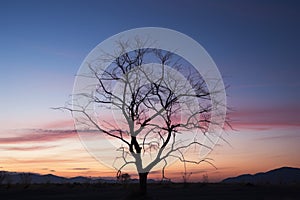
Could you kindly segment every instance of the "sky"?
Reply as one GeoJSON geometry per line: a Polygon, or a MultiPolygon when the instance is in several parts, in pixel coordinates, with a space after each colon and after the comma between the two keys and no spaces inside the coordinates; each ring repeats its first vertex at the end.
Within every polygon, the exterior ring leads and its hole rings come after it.
{"type": "MultiPolygon", "coordinates": [[[[30,171],[44,174],[51,173],[64,176],[115,176],[114,170],[98,162],[85,150],[76,133],[72,131],[73,123],[70,113],[57,111],[50,108],[64,105],[72,91],[75,75],[85,57],[98,44],[109,37],[125,30],[141,27],[162,27],[176,30],[189,36],[201,44],[211,56],[218,67],[228,88],[228,105],[233,111],[230,116],[234,130],[227,130],[223,137],[228,142],[220,141],[209,157],[213,159],[217,170],[206,164],[187,167],[192,173],[190,180],[199,181],[206,172],[210,180],[217,181],[229,176],[234,176],[244,173],[253,173],[270,170],[282,166],[300,167],[300,144],[300,114],[300,61],[299,57],[300,47],[300,4],[296,1],[193,1],[142,1],[57,1],[16,1],[0,0],[0,109],[0,170],[17,171],[30,171]]],[[[176,180],[181,180],[183,170],[178,170],[179,162],[168,167],[167,175],[176,180]]],[[[152,177],[159,177],[154,171],[152,177]]]]}

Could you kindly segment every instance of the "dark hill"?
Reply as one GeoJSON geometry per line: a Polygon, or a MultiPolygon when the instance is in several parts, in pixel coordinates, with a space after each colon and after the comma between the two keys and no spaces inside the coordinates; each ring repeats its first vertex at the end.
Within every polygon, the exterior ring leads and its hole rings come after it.
{"type": "Polygon", "coordinates": [[[253,175],[249,174],[246,174],[235,177],[227,178],[222,181],[224,183],[241,183],[262,184],[299,184],[300,182],[300,169],[298,168],[284,167],[276,169],[266,172],[261,172],[253,175]]]}

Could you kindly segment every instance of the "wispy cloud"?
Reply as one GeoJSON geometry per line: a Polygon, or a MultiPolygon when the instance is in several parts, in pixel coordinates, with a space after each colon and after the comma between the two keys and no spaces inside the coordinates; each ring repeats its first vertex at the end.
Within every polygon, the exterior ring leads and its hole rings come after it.
{"type": "MultiPolygon", "coordinates": [[[[78,158],[69,159],[65,158],[43,158],[27,159],[12,159],[11,157],[10,161],[14,161],[15,163],[30,164],[46,164],[63,163],[76,163],[78,162],[78,158]]],[[[83,160],[86,159],[90,159],[88,158],[79,158],[83,160]]]]}
{"type": "Polygon", "coordinates": [[[267,108],[256,108],[240,110],[235,111],[230,114],[230,117],[232,122],[232,126],[236,129],[241,130],[239,129],[260,130],[266,130],[274,128],[295,127],[300,127],[300,117],[299,115],[300,111],[300,107],[286,106],[287,107],[267,108]]]}
{"type": "Polygon", "coordinates": [[[298,134],[293,135],[289,134],[288,136],[286,135],[282,135],[270,136],[260,137],[256,139],[261,141],[264,140],[280,140],[280,141],[288,139],[291,140],[298,140],[300,139],[300,135],[298,134]]]}
{"type": "Polygon", "coordinates": [[[24,133],[19,133],[18,135],[14,137],[10,137],[0,138],[0,144],[14,144],[19,143],[38,142],[45,142],[56,141],[70,138],[74,138],[78,136],[76,130],[52,130],[36,129],[32,129],[30,130],[24,130],[24,133]]]}
{"type": "Polygon", "coordinates": [[[0,147],[0,149],[10,151],[31,151],[42,150],[49,149],[57,147],[58,146],[54,145],[52,146],[40,146],[24,147],[0,147]]]}
{"type": "Polygon", "coordinates": [[[237,121],[232,123],[233,128],[237,130],[254,130],[261,131],[268,130],[276,128],[284,128],[293,127],[295,128],[300,127],[300,124],[294,123],[285,123],[271,122],[267,123],[253,122],[247,122],[237,121]]]}
{"type": "Polygon", "coordinates": [[[81,171],[85,171],[91,169],[89,168],[70,168],[67,170],[72,170],[81,171]]]}
{"type": "Polygon", "coordinates": [[[255,88],[260,88],[277,87],[298,87],[300,86],[300,82],[294,82],[292,83],[283,83],[279,84],[269,83],[253,84],[249,84],[237,85],[232,86],[232,88],[236,89],[240,89],[255,88]]]}

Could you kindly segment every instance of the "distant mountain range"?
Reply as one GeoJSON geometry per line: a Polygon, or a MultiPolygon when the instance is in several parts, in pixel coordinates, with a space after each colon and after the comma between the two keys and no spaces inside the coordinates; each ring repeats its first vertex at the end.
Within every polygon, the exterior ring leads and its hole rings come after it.
{"type": "Polygon", "coordinates": [[[5,174],[2,183],[8,183],[12,184],[21,183],[30,183],[30,184],[34,183],[38,184],[53,183],[57,184],[70,183],[100,183],[104,182],[109,183],[114,183],[117,181],[115,180],[109,179],[93,178],[89,178],[80,176],[71,178],[67,178],[54,175],[51,174],[43,175],[32,173],[28,173],[8,172],[2,171],[0,174],[0,182],[1,180],[1,174],[5,174]]]}
{"type": "MultiPolygon", "coordinates": [[[[52,183],[56,184],[75,183],[82,183],[80,184],[87,183],[117,183],[117,180],[112,178],[111,179],[107,178],[93,178],[83,177],[81,176],[69,178],[57,176],[52,174],[43,175],[34,173],[24,173],[14,172],[0,171],[0,184],[8,184],[6,183],[13,184],[19,183],[28,184],[41,184],[52,183]]],[[[130,183],[137,183],[139,179],[132,179],[131,178],[130,183]]],[[[148,182],[150,183],[157,182],[154,180],[149,178],[148,182]]]]}
{"type": "Polygon", "coordinates": [[[246,174],[235,177],[227,178],[222,181],[222,183],[241,183],[262,184],[300,184],[300,168],[283,167],[281,168],[275,169],[264,173],[262,172],[253,175],[249,174],[246,174]]]}
{"type": "MultiPolygon", "coordinates": [[[[79,176],[78,177],[68,178],[58,176],[50,174],[44,175],[33,173],[26,173],[12,172],[0,171],[0,184],[8,184],[6,183],[14,184],[18,183],[31,184],[35,183],[36,184],[41,184],[52,183],[56,184],[73,183],[117,183],[117,180],[112,178],[111,179],[107,178],[91,178],[79,176]]],[[[300,168],[283,167],[266,172],[261,172],[253,175],[249,174],[246,174],[235,177],[227,178],[222,181],[222,183],[240,183],[263,184],[300,184],[300,168]]],[[[129,183],[137,183],[139,179],[132,179],[129,183]]],[[[158,181],[150,179],[147,181],[150,183],[154,183],[158,181]]]]}

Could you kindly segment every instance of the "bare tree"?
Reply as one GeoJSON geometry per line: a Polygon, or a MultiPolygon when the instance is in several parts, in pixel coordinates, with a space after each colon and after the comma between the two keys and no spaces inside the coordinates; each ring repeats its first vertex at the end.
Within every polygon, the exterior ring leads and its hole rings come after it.
{"type": "Polygon", "coordinates": [[[127,167],[131,165],[135,167],[138,173],[141,193],[145,194],[147,190],[147,175],[155,166],[160,165],[162,170],[162,177],[165,178],[165,169],[172,160],[178,160],[182,162],[198,164],[202,162],[206,162],[211,164],[210,160],[199,156],[195,156],[194,152],[205,149],[211,150],[213,146],[205,144],[204,140],[211,141],[212,127],[223,126],[216,115],[211,117],[217,106],[224,106],[211,97],[215,93],[219,93],[219,89],[209,91],[203,78],[188,62],[181,58],[177,54],[159,49],[147,48],[147,41],[143,41],[136,38],[134,42],[130,41],[117,41],[117,48],[114,54],[104,53],[92,62],[86,62],[86,70],[77,76],[77,84],[87,81],[85,86],[74,91],[72,103],[62,108],[71,111],[75,118],[80,132],[90,131],[97,132],[114,141],[116,145],[116,157],[113,163],[119,174],[127,167]],[[104,113],[111,112],[114,119],[108,118],[104,113]],[[99,111],[102,115],[94,115],[99,111]],[[134,50],[128,51],[134,45],[134,50]],[[110,63],[104,67],[103,63],[110,63]],[[188,151],[188,155],[184,156],[188,151]]]}

